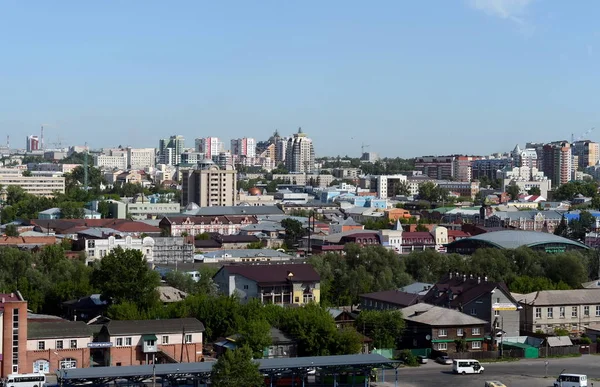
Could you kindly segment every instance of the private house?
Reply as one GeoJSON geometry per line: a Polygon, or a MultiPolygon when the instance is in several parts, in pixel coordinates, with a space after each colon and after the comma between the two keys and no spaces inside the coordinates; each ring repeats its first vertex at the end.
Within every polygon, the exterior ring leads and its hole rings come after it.
{"type": "Polygon", "coordinates": [[[518,300],[522,308],[520,312],[521,329],[528,332],[542,331],[547,334],[553,334],[556,328],[566,329],[573,334],[577,335],[585,332],[586,328],[600,325],[600,288],[586,289],[558,290],[541,291],[525,294],[519,294],[513,293],[513,297],[518,300]]]}
{"type": "Polygon", "coordinates": [[[125,366],[158,363],[191,362],[201,361],[202,355],[204,324],[194,318],[184,318],[182,319],[150,320],[110,321],[101,328],[97,341],[103,343],[110,343],[108,348],[105,352],[105,361],[109,359],[108,366],[125,366]]]}
{"type": "Polygon", "coordinates": [[[66,301],[62,303],[63,314],[67,319],[75,321],[82,321],[86,322],[104,313],[108,307],[108,303],[104,300],[102,300],[100,294],[93,294],[93,295],[84,297],[77,299],[66,301]]]}
{"type": "Polygon", "coordinates": [[[329,308],[327,310],[333,318],[336,324],[336,328],[342,328],[344,327],[353,326],[357,318],[357,315],[345,309],[329,308]]]}
{"type": "Polygon", "coordinates": [[[486,321],[485,329],[487,334],[505,335],[507,337],[519,337],[520,327],[519,311],[521,307],[511,294],[506,285],[501,282],[489,282],[487,276],[476,276],[469,274],[449,273],[447,277],[433,286],[426,295],[422,297],[422,302],[463,312],[469,315],[486,321]]]}
{"type": "Polygon", "coordinates": [[[320,303],[320,276],[310,264],[274,264],[234,265],[225,265],[212,277],[220,292],[227,295],[237,294],[242,302],[246,302],[250,299],[257,298],[264,304],[293,305],[301,305],[312,302],[320,303]]]}
{"type": "Polygon", "coordinates": [[[90,367],[90,350],[88,346],[92,341],[92,333],[87,324],[81,321],[67,321],[63,320],[54,322],[28,322],[27,327],[27,369],[21,369],[20,373],[40,372],[47,373],[53,372],[57,369],[79,368],[90,367]]]}
{"type": "MultiPolygon", "coordinates": [[[[271,345],[263,349],[263,358],[288,358],[297,356],[297,344],[295,340],[277,328],[271,327],[269,334],[271,338],[271,345]]],[[[235,350],[237,347],[237,341],[241,336],[238,334],[233,335],[217,341],[214,345],[217,357],[221,355],[228,350],[235,350]]]]}
{"type": "Polygon", "coordinates": [[[248,215],[239,215],[235,216],[229,215],[227,216],[166,216],[159,222],[159,227],[170,235],[175,236],[189,235],[194,236],[205,233],[216,233],[224,235],[231,235],[238,234],[242,228],[250,224],[255,224],[259,222],[256,216],[248,215]]]}
{"type": "Polygon", "coordinates": [[[429,290],[434,285],[432,284],[421,282],[415,282],[411,284],[410,284],[399,289],[401,291],[407,293],[413,294],[417,294],[421,296],[424,296],[429,290]]]}
{"type": "Polygon", "coordinates": [[[388,291],[383,291],[359,295],[360,299],[361,310],[378,310],[401,309],[412,305],[419,302],[419,295],[417,294],[404,292],[397,290],[386,290],[388,291]]]}
{"type": "Polygon", "coordinates": [[[402,347],[410,349],[425,348],[448,353],[463,351],[478,351],[484,349],[484,336],[486,321],[455,310],[423,303],[420,303],[401,309],[406,325],[405,333],[402,339],[402,347]],[[456,340],[460,341],[461,348],[457,348],[456,340]]]}

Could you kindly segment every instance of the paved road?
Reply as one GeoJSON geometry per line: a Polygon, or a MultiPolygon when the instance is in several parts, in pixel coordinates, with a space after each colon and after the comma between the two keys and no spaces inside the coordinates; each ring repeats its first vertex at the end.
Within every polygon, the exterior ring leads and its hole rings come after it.
{"type": "MultiPolygon", "coordinates": [[[[548,359],[548,370],[546,379],[545,359],[523,360],[516,362],[508,362],[484,364],[485,372],[481,375],[452,375],[450,366],[446,366],[433,363],[429,363],[416,368],[405,367],[399,370],[399,386],[408,387],[451,386],[462,386],[467,387],[474,386],[483,387],[486,380],[500,380],[509,387],[545,387],[552,386],[555,379],[563,370],[569,373],[587,374],[591,382],[600,387],[600,356],[588,355],[578,358],[548,359]]],[[[389,386],[394,386],[394,371],[386,371],[385,380],[389,386]]],[[[378,379],[381,383],[381,374],[378,379]]]]}

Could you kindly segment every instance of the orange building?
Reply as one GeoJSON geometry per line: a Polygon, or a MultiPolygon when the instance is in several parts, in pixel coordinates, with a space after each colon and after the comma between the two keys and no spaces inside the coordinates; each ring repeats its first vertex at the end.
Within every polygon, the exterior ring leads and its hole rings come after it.
{"type": "Polygon", "coordinates": [[[387,209],[384,211],[385,215],[389,222],[395,222],[398,220],[403,219],[407,219],[411,218],[411,215],[409,211],[405,209],[397,208],[393,208],[395,209],[387,209]]]}

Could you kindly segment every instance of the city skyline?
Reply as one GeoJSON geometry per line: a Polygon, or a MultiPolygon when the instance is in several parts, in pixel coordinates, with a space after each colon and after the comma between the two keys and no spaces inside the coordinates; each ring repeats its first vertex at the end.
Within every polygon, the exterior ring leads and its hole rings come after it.
{"type": "MultiPolygon", "coordinates": [[[[314,141],[317,156],[359,155],[362,143],[383,156],[413,157],[428,154],[486,154],[508,150],[533,138],[570,139],[571,132],[577,136],[600,122],[593,95],[600,82],[596,76],[594,48],[600,36],[592,17],[600,5],[593,2],[578,3],[579,7],[541,1],[501,1],[469,0],[437,3],[435,9],[423,3],[380,2],[377,7],[356,2],[337,2],[315,5],[270,2],[261,6],[232,2],[235,6],[185,1],[174,5],[155,2],[105,2],[97,4],[64,1],[53,5],[37,1],[34,8],[19,2],[2,4],[1,34],[12,38],[3,42],[4,60],[0,65],[0,82],[6,92],[0,98],[0,136],[10,135],[13,143],[46,124],[45,143],[69,139],[71,143],[88,143],[95,148],[125,144],[137,147],[155,147],[159,139],[174,133],[190,138],[217,136],[224,139],[251,137],[261,142],[277,129],[284,135],[291,135],[300,125],[314,141]]],[[[598,140],[596,132],[589,139],[598,140]]]]}

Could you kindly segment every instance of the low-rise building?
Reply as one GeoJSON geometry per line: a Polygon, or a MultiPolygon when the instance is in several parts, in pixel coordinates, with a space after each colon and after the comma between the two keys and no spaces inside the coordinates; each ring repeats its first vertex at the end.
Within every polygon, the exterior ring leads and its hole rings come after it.
{"type": "Polygon", "coordinates": [[[52,197],[58,193],[63,195],[65,192],[65,177],[48,177],[26,176],[4,175],[0,175],[0,186],[4,188],[11,186],[19,186],[26,192],[33,195],[47,197],[52,197]]]}
{"type": "Polygon", "coordinates": [[[237,294],[242,302],[246,302],[251,299],[257,299],[264,304],[291,305],[301,305],[313,302],[320,303],[320,276],[310,264],[277,264],[269,265],[261,264],[259,265],[223,265],[213,278],[221,293],[228,295],[237,294]]]}
{"type": "Polygon", "coordinates": [[[195,318],[185,318],[181,319],[147,320],[111,321],[102,327],[98,336],[98,342],[111,343],[106,354],[109,366],[124,366],[150,364],[166,362],[170,363],[177,362],[198,362],[202,360],[203,337],[204,325],[195,318]]]}
{"type": "Polygon", "coordinates": [[[524,331],[531,332],[541,331],[552,335],[555,329],[559,328],[567,330],[573,334],[582,334],[588,326],[600,324],[600,289],[594,288],[591,289],[553,290],[542,291],[525,294],[513,294],[514,298],[518,300],[521,306],[521,326],[524,331]]]}
{"type": "MultiPolygon", "coordinates": [[[[46,210],[45,210],[38,213],[38,219],[43,220],[58,219],[62,219],[62,212],[60,208],[51,208],[46,210]]],[[[81,211],[83,215],[82,218],[85,219],[101,219],[101,214],[95,211],[89,210],[90,209],[83,208],[81,211]]]]}
{"type": "Polygon", "coordinates": [[[90,367],[90,350],[89,345],[92,341],[92,333],[87,324],[81,321],[68,321],[63,320],[55,322],[29,322],[27,326],[27,368],[19,373],[34,372],[50,373],[57,369],[81,368],[90,367]]]}
{"type": "Polygon", "coordinates": [[[407,348],[427,348],[448,353],[470,351],[481,351],[484,347],[484,337],[486,321],[461,312],[460,311],[423,303],[419,303],[401,309],[406,326],[405,332],[402,338],[402,347],[407,348]]]}
{"type": "Polygon", "coordinates": [[[134,238],[130,236],[127,236],[123,238],[118,238],[114,236],[110,236],[106,239],[89,239],[85,240],[85,244],[86,264],[91,265],[95,260],[100,260],[117,248],[121,248],[125,250],[136,250],[141,251],[147,262],[153,262],[154,239],[150,237],[140,238],[134,238]]]}
{"type": "Polygon", "coordinates": [[[296,257],[277,250],[269,249],[229,249],[225,250],[221,250],[195,255],[195,261],[201,261],[205,263],[263,263],[288,262],[296,258],[296,257]]]}
{"type": "Polygon", "coordinates": [[[388,290],[386,291],[382,291],[365,294],[361,294],[360,297],[361,310],[378,310],[401,309],[419,302],[420,296],[417,294],[404,292],[397,290],[388,290]]]}
{"type": "Polygon", "coordinates": [[[239,233],[242,227],[259,222],[256,216],[241,216],[165,216],[159,223],[160,228],[168,231],[169,235],[174,236],[190,235],[194,236],[205,233],[218,233],[224,235],[231,235],[239,233]]]}

